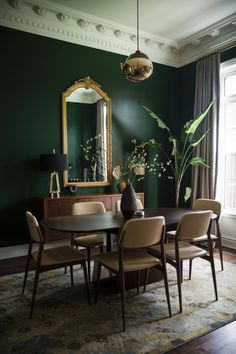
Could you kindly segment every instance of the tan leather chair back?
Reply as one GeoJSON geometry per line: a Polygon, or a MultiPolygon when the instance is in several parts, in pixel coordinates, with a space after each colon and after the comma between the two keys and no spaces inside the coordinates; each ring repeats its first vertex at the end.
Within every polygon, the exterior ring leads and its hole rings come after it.
{"type": "MultiPolygon", "coordinates": [[[[137,198],[136,201],[137,206],[137,210],[142,210],[143,208],[144,210],[143,205],[140,199],[137,198]]],[[[117,200],[115,206],[115,208],[116,212],[120,212],[121,210],[120,208],[121,200],[117,200]]]]}
{"type": "Polygon", "coordinates": [[[76,215],[91,214],[95,214],[106,213],[106,210],[104,204],[101,202],[77,202],[79,203],[74,203],[72,206],[72,215],[76,215]]]}
{"type": "Polygon", "coordinates": [[[179,240],[191,240],[191,239],[205,235],[208,231],[212,216],[212,211],[210,210],[206,210],[208,211],[197,211],[193,213],[189,213],[183,216],[180,221],[177,228],[176,233],[176,238],[179,240]]]}
{"type": "Polygon", "coordinates": [[[26,218],[30,234],[31,238],[35,241],[41,243],[45,242],[44,241],[37,219],[33,216],[31,212],[27,211],[25,215],[26,215],[26,218]]]}
{"type": "Polygon", "coordinates": [[[216,214],[218,217],[219,219],[221,212],[221,203],[215,200],[211,199],[198,198],[200,199],[196,199],[193,203],[193,209],[202,210],[212,210],[214,214],[216,214]]]}
{"type": "Polygon", "coordinates": [[[153,217],[138,219],[131,219],[126,222],[124,226],[121,234],[120,241],[122,246],[128,248],[135,248],[148,247],[155,244],[160,242],[160,241],[163,236],[164,230],[165,220],[163,216],[159,216],[157,217],[153,217]]]}

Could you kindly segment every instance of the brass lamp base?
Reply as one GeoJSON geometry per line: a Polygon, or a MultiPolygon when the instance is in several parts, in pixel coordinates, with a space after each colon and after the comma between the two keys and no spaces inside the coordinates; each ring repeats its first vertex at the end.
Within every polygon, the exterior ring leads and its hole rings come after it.
{"type": "Polygon", "coordinates": [[[57,198],[60,198],[60,186],[59,181],[58,172],[54,171],[55,172],[51,172],[50,179],[50,183],[49,194],[51,198],[54,198],[55,195],[57,198]],[[54,182],[55,179],[55,189],[53,189],[54,187],[53,188],[54,182]]]}

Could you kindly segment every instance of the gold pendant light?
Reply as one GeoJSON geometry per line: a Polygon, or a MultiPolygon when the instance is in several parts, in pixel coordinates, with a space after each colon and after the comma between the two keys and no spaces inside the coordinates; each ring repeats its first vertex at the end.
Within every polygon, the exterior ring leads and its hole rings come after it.
{"type": "Polygon", "coordinates": [[[153,71],[153,65],[151,61],[146,54],[140,52],[139,47],[139,0],[137,0],[137,48],[136,52],[132,54],[126,59],[125,64],[121,63],[121,70],[123,70],[126,75],[127,79],[133,82],[138,82],[143,81],[150,77],[152,75],[153,71]]]}

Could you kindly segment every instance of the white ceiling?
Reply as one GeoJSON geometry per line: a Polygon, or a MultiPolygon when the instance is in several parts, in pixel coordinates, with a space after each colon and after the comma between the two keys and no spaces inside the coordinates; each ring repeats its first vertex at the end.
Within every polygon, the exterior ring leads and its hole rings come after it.
{"type": "MultiPolygon", "coordinates": [[[[137,15],[136,0],[0,0],[0,25],[77,44],[128,56],[137,49],[136,26],[137,15]]],[[[180,67],[227,47],[236,45],[236,0],[139,0],[139,10],[140,50],[147,54],[153,62],[175,67],[180,67]]]]}
{"type": "MultiPolygon", "coordinates": [[[[140,31],[152,34],[153,36],[158,37],[171,41],[180,41],[198,32],[236,12],[236,0],[139,0],[139,7],[140,31]]],[[[89,14],[100,18],[104,20],[115,22],[118,24],[136,29],[136,0],[50,0],[52,3],[66,6],[75,10],[89,14]]]]}

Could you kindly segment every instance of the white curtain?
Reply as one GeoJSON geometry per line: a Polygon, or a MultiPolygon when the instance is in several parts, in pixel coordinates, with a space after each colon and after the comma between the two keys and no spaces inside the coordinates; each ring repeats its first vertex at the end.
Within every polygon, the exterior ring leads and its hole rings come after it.
{"type": "Polygon", "coordinates": [[[193,167],[192,170],[192,200],[199,198],[207,198],[214,199],[216,192],[217,167],[218,157],[218,141],[219,119],[220,82],[220,54],[216,54],[198,61],[196,68],[196,81],[195,92],[194,117],[195,117],[204,110],[211,101],[215,101],[204,122],[203,127],[204,131],[210,130],[206,137],[200,143],[196,148],[194,152],[194,156],[201,156],[210,167],[211,168],[193,167]]]}

